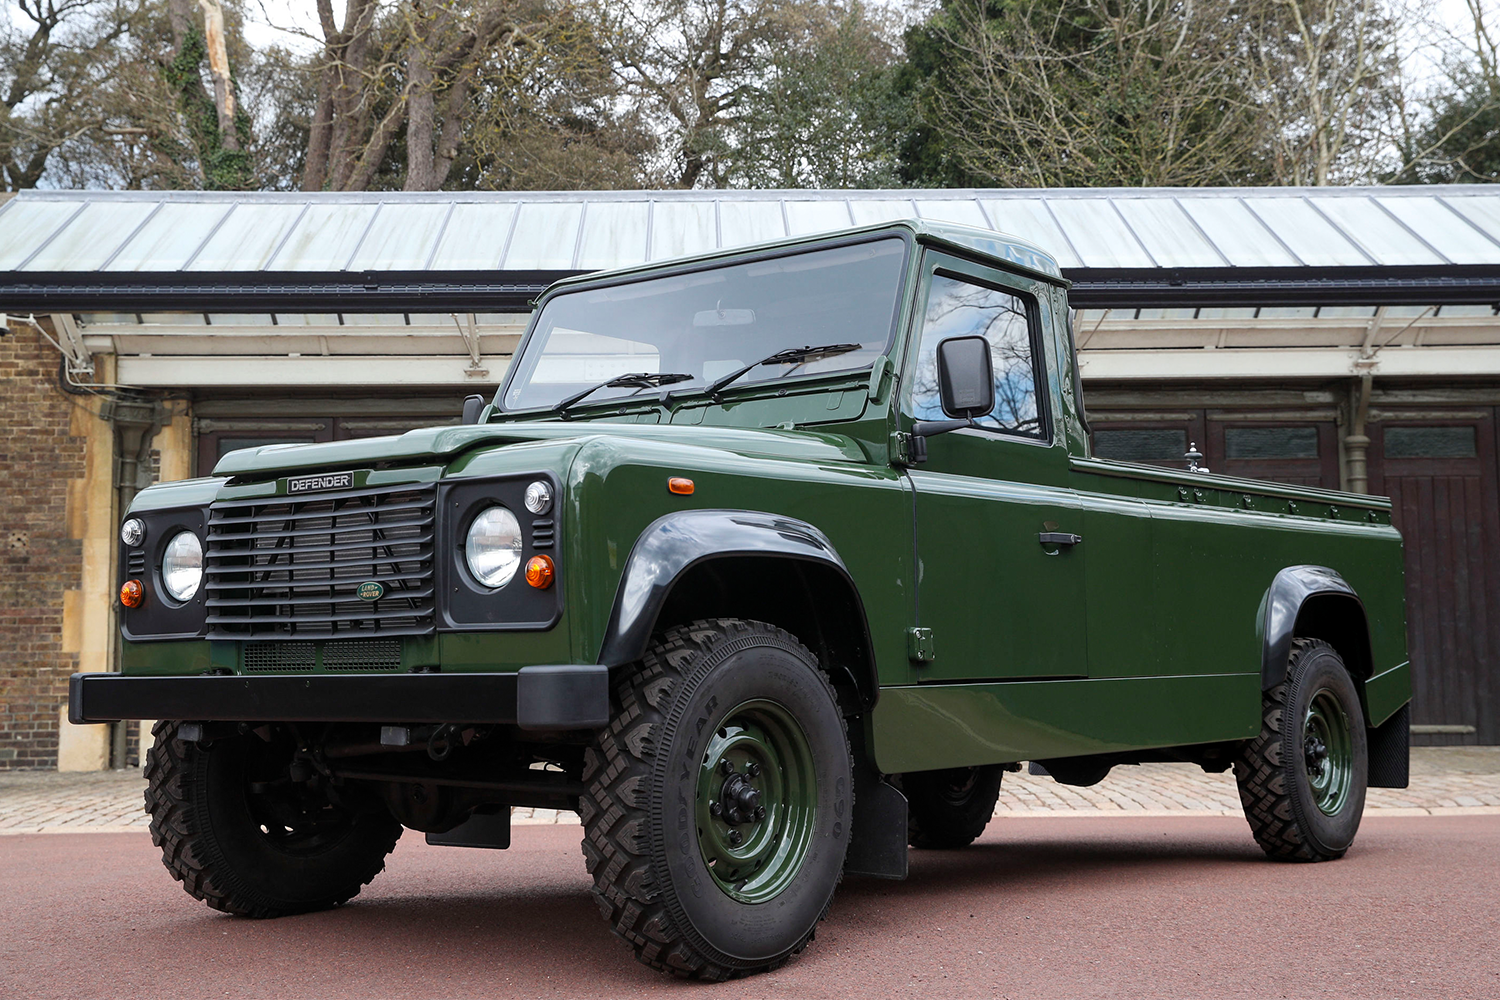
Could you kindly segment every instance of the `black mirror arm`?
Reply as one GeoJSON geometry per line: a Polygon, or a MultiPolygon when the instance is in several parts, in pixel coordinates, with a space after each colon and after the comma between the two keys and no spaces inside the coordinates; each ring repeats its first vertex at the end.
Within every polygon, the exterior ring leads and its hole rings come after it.
{"type": "Polygon", "coordinates": [[[939,420],[918,420],[912,426],[912,435],[917,438],[924,438],[976,425],[972,417],[967,417],[959,419],[939,420]]]}

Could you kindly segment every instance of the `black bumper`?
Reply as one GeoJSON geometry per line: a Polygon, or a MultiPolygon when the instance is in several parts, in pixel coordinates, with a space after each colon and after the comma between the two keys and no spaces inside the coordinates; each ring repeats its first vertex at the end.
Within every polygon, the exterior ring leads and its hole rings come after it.
{"type": "Polygon", "coordinates": [[[598,728],[609,722],[609,681],[606,667],[590,665],[529,666],[516,673],[417,673],[384,675],[166,676],[130,676],[117,673],[74,673],[69,684],[69,720],[76,724],[141,719],[166,719],[190,721],[444,723],[513,724],[528,730],[564,730],[598,728]]]}

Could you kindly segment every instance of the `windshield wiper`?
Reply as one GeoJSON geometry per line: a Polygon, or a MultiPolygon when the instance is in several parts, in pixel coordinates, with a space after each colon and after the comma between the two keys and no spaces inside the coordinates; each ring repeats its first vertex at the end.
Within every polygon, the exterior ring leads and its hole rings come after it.
{"type": "Polygon", "coordinates": [[[613,377],[565,398],[553,407],[553,413],[562,414],[570,407],[594,393],[605,388],[633,388],[640,389],[662,386],[692,380],[694,376],[682,373],[641,373],[628,373],[613,377]]]}
{"type": "Polygon", "coordinates": [[[836,356],[862,349],[862,344],[842,343],[838,344],[792,348],[780,351],[720,378],[707,387],[706,394],[718,403],[721,390],[755,368],[763,365],[796,363],[801,364],[836,356]]]}

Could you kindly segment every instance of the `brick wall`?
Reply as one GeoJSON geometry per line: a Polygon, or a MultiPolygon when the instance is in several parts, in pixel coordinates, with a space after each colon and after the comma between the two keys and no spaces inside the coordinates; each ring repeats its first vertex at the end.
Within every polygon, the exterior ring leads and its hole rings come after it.
{"type": "Polygon", "coordinates": [[[82,560],[82,542],[69,538],[68,483],[84,476],[84,439],[69,434],[75,402],[56,387],[58,352],[31,327],[16,324],[11,335],[0,339],[0,413],[4,413],[0,457],[4,504],[0,504],[0,688],[0,769],[47,768],[56,766],[58,713],[65,700],[68,675],[76,669],[78,655],[62,652],[64,591],[79,584],[82,560]]]}

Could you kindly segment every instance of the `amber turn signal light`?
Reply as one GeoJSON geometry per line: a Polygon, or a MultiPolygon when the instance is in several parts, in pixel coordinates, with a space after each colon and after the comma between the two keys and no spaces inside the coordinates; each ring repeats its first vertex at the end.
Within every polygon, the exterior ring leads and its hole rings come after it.
{"type": "Polygon", "coordinates": [[[142,582],[137,579],[127,580],[121,587],[119,598],[121,603],[124,607],[133,609],[142,605],[144,598],[144,588],[142,582]]]}
{"type": "Polygon", "coordinates": [[[543,555],[535,555],[527,563],[525,569],[525,578],[527,583],[536,589],[546,589],[552,585],[554,578],[554,564],[550,557],[543,555]]]}
{"type": "Polygon", "coordinates": [[[694,484],[693,480],[681,477],[671,477],[668,481],[668,488],[671,493],[682,495],[691,495],[694,491],[694,484]]]}

